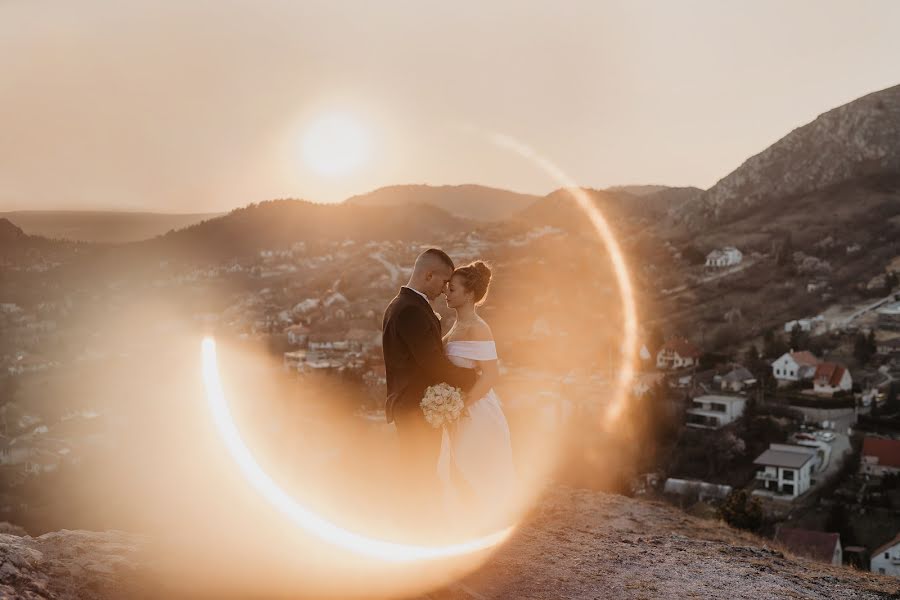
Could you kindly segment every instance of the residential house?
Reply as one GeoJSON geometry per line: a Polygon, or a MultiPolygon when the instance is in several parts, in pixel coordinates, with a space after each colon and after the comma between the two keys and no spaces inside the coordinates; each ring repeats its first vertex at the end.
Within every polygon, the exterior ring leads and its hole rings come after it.
{"type": "Polygon", "coordinates": [[[663,492],[670,495],[682,497],[693,497],[700,501],[714,500],[722,501],[733,491],[731,486],[706,482],[705,481],[668,478],[664,484],[663,492]]]}
{"type": "Polygon", "coordinates": [[[886,329],[895,330],[900,329],[900,300],[883,306],[876,310],[878,327],[886,329]]]}
{"type": "Polygon", "coordinates": [[[900,440],[878,438],[866,436],[864,440],[861,455],[860,469],[863,473],[876,476],[882,476],[888,474],[900,474],[900,440]]]}
{"type": "Polygon", "coordinates": [[[881,546],[873,550],[870,561],[870,570],[875,573],[900,577],[900,532],[892,540],[881,546]]]}
{"type": "Polygon", "coordinates": [[[807,351],[796,352],[792,351],[784,354],[772,363],[772,370],[774,378],[778,381],[778,385],[785,385],[799,381],[812,379],[815,374],[819,361],[813,354],[807,351]]]}
{"type": "Polygon", "coordinates": [[[295,314],[300,315],[308,313],[312,311],[320,306],[320,300],[313,298],[308,298],[304,300],[295,304],[291,311],[295,314]]]}
{"type": "Polygon", "coordinates": [[[852,378],[849,371],[843,365],[827,362],[823,362],[817,366],[813,379],[813,390],[817,395],[830,396],[839,391],[850,391],[852,388],[852,378]]]}
{"type": "Polygon", "coordinates": [[[381,332],[373,329],[350,329],[346,335],[346,339],[351,349],[358,352],[366,352],[370,349],[381,344],[381,332]]]}
{"type": "Polygon", "coordinates": [[[782,545],[795,554],[828,564],[836,566],[841,566],[843,562],[842,548],[839,533],[831,533],[795,528],[779,527],[776,532],[774,540],[782,545]]]}
{"type": "Polygon", "coordinates": [[[288,327],[284,332],[287,334],[288,343],[293,346],[302,346],[307,344],[310,330],[307,326],[300,324],[288,327]]]}
{"type": "Polygon", "coordinates": [[[740,365],[735,365],[731,370],[719,378],[720,387],[721,391],[740,392],[756,383],[754,375],[747,369],[740,365]]]}
{"type": "Polygon", "coordinates": [[[821,332],[823,329],[827,329],[827,325],[823,315],[818,315],[820,316],[789,321],[784,324],[784,331],[787,333],[791,333],[798,325],[801,332],[821,332]]]}
{"type": "Polygon", "coordinates": [[[333,292],[325,298],[323,302],[323,306],[327,308],[338,305],[346,307],[349,306],[349,302],[345,296],[339,292],[333,292]]]}
{"type": "Polygon", "coordinates": [[[52,452],[42,450],[34,452],[25,463],[25,472],[34,475],[56,471],[61,463],[61,456],[52,452]]]}
{"type": "Polygon", "coordinates": [[[900,354],[900,337],[876,342],[876,349],[877,353],[884,356],[888,356],[900,354]]]}
{"type": "Polygon", "coordinates": [[[713,250],[707,256],[705,266],[713,268],[724,268],[734,266],[741,263],[743,255],[736,247],[726,247],[725,248],[713,250]]]}
{"type": "Polygon", "coordinates": [[[662,348],[657,352],[657,369],[671,370],[695,366],[699,363],[700,351],[683,337],[673,337],[666,341],[662,348]]]}
{"type": "Polygon", "coordinates": [[[8,368],[9,375],[21,375],[27,373],[33,373],[45,371],[59,365],[59,363],[34,355],[28,355],[20,354],[12,364],[8,368]]]}
{"type": "Polygon", "coordinates": [[[816,461],[816,450],[808,447],[784,444],[770,444],[770,447],[755,459],[754,463],[764,468],[755,474],[757,483],[760,487],[753,491],[753,495],[760,495],[778,498],[794,499],[807,491],[811,484],[811,474],[816,461]]]}
{"type": "Polygon", "coordinates": [[[299,350],[297,351],[285,352],[283,356],[283,365],[285,370],[301,370],[307,359],[307,350],[299,350]]]}
{"type": "Polygon", "coordinates": [[[702,395],[693,399],[690,406],[687,410],[687,426],[695,428],[716,429],[733,422],[743,415],[746,402],[746,398],[742,396],[708,395],[702,395]]]}
{"type": "Polygon", "coordinates": [[[5,436],[0,436],[0,465],[11,465],[13,466],[23,464],[26,462],[31,454],[31,448],[17,439],[11,439],[5,436]]]}
{"type": "Polygon", "coordinates": [[[346,333],[340,332],[333,332],[329,333],[317,333],[311,334],[308,338],[308,348],[312,351],[320,351],[337,350],[344,351],[349,350],[350,344],[346,337],[346,333]]]}

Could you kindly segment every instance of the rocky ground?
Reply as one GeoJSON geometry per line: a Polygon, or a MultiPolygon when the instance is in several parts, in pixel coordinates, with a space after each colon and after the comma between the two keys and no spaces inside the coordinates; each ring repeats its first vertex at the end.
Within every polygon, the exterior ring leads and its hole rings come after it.
{"type": "Polygon", "coordinates": [[[450,589],[431,595],[442,600],[488,599],[661,598],[782,599],[786,598],[841,599],[900,598],[900,580],[798,558],[773,545],[771,541],[729,528],[720,522],[692,517],[665,504],[579,490],[557,490],[547,496],[533,517],[518,533],[483,569],[450,589]]]}
{"type": "Polygon", "coordinates": [[[11,598],[40,599],[99,598],[117,598],[132,597],[137,582],[141,579],[140,554],[142,543],[141,537],[121,532],[95,532],[62,530],[34,538],[6,533],[0,534],[0,600],[11,598]]]}
{"type": "MultiPolygon", "coordinates": [[[[900,580],[823,564],[793,556],[766,540],[732,529],[716,521],[695,518],[665,504],[581,490],[561,489],[549,493],[511,541],[480,570],[459,583],[426,596],[433,600],[581,598],[746,598],[755,600],[791,598],[877,599],[900,598],[900,580]]],[[[147,574],[141,567],[142,538],[121,532],[60,531],[35,538],[0,533],[0,598],[48,599],[153,597],[147,574]]]]}

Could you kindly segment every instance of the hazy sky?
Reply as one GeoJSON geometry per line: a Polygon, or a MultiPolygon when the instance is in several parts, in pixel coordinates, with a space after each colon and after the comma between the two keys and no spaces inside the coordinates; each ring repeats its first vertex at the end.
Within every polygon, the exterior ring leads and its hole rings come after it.
{"type": "Polygon", "coordinates": [[[595,187],[632,183],[710,186],[753,154],[820,113],[862,95],[900,83],[900,2],[760,1],[581,1],[559,2],[286,1],[0,0],[0,210],[103,208],[189,212],[227,209],[268,198],[294,197],[331,202],[394,183],[477,183],[543,194],[557,185],[530,163],[490,143],[482,131],[499,131],[535,148],[583,185],[595,187]],[[304,150],[305,134],[325,115],[335,114],[356,123],[365,140],[367,159],[348,172],[333,176],[316,169],[304,150]]]}

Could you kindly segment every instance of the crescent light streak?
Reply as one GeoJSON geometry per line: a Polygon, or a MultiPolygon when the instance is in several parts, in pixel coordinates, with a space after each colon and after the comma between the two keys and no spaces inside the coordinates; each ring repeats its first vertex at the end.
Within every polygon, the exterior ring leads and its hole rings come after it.
{"type": "Polygon", "coordinates": [[[273,506],[301,528],[328,543],[355,553],[385,561],[398,563],[433,560],[465,555],[493,547],[505,540],[512,531],[512,527],[482,537],[459,543],[441,546],[426,546],[405,544],[371,538],[347,530],[325,519],[300,504],[274,481],[260,466],[243,440],[234,422],[222,389],[217,366],[215,342],[210,336],[202,340],[202,355],[203,377],[208,404],[218,433],[230,454],[249,483],[273,506]]]}
{"type": "Polygon", "coordinates": [[[532,161],[572,195],[577,205],[585,214],[604,243],[609,253],[617,280],[624,319],[624,336],[621,355],[623,367],[620,369],[614,395],[606,413],[608,418],[606,426],[611,426],[621,413],[626,401],[628,386],[634,375],[633,358],[635,354],[637,339],[637,313],[633,291],[625,258],[613,232],[601,212],[591,200],[587,193],[581,188],[557,166],[548,159],[540,155],[530,147],[509,136],[497,133],[488,133],[489,137],[496,145],[511,150],[532,161]]]}

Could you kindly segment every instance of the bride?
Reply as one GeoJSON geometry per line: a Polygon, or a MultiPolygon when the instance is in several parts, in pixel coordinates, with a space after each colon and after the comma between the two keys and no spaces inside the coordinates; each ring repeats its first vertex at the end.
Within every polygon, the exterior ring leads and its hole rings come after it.
{"type": "Polygon", "coordinates": [[[493,386],[499,378],[496,346],[489,326],[477,313],[476,307],[483,303],[491,280],[491,269],[481,260],[454,270],[446,290],[447,305],[456,311],[456,322],[443,339],[446,355],[456,366],[481,369],[478,379],[466,396],[467,414],[462,415],[453,429],[444,434],[438,468],[448,506],[459,506],[466,498],[483,510],[490,507],[504,513],[515,487],[515,476],[508,424],[493,386]]]}

